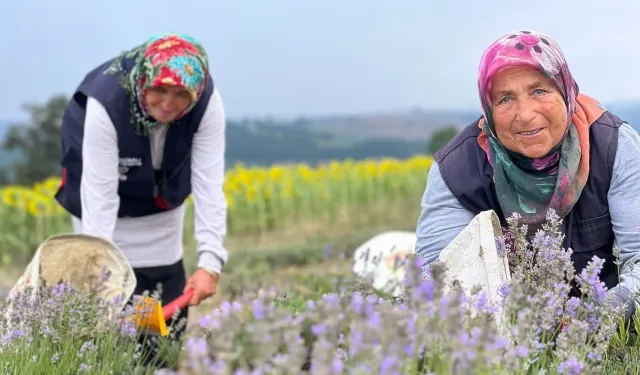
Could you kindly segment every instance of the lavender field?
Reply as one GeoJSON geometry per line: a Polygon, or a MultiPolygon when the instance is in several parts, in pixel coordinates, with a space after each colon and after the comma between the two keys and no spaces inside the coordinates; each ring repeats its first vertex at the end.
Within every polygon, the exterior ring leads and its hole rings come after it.
{"type": "MultiPolygon", "coordinates": [[[[490,305],[484,292],[465,296],[455,288],[443,294],[443,265],[437,263],[427,269],[428,278],[423,277],[421,260],[414,258],[407,265],[405,292],[401,298],[391,298],[369,288],[366,280],[359,280],[350,274],[349,259],[355,244],[363,240],[345,237],[328,248],[320,242],[296,249],[273,250],[254,258],[244,256],[232,262],[224,289],[213,304],[200,310],[189,323],[189,337],[180,344],[159,341],[160,356],[171,369],[160,370],[165,374],[503,374],[635,374],[640,371],[639,348],[634,331],[640,328],[623,323],[623,306],[613,306],[597,276],[603,261],[595,258],[590,266],[575,278],[583,293],[583,298],[566,298],[569,288],[564,272],[573,272],[570,254],[556,246],[561,242],[554,217],[531,244],[531,250],[512,255],[504,245],[500,252],[516,265],[511,283],[500,289],[501,306],[490,305]],[[506,334],[496,329],[494,315],[498,306],[509,316],[510,327],[506,334]],[[302,253],[310,261],[301,263],[302,253]],[[532,262],[533,253],[537,253],[537,262],[532,262]]],[[[143,366],[137,338],[141,333],[125,320],[115,319],[105,322],[101,315],[107,303],[59,285],[31,301],[25,293],[15,301],[13,312],[0,319],[0,372],[10,374],[59,374],[80,373],[103,374],[154,374],[154,364],[143,366]]],[[[512,220],[511,236],[520,247],[525,242],[522,232],[512,220]]],[[[124,310],[118,318],[126,317],[132,311],[124,310]]]]}

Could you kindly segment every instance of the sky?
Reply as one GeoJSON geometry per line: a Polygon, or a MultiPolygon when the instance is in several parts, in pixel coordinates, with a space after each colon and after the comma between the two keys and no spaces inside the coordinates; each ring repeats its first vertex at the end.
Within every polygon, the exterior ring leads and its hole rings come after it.
{"type": "Polygon", "coordinates": [[[25,120],[24,102],[44,103],[53,93],[71,94],[86,73],[108,59],[158,33],[167,32],[187,33],[201,41],[209,55],[214,82],[220,91],[228,118],[263,116],[284,117],[400,111],[415,109],[479,109],[476,87],[478,61],[485,48],[500,35],[512,30],[533,29],[544,32],[558,42],[582,91],[603,101],[640,99],[640,22],[640,1],[616,0],[609,2],[590,0],[511,2],[495,0],[478,1],[392,0],[232,0],[93,0],[72,0],[56,1],[31,0],[23,2],[5,0],[0,6],[0,33],[3,37],[0,55],[3,88],[0,92],[0,120],[25,120]]]}

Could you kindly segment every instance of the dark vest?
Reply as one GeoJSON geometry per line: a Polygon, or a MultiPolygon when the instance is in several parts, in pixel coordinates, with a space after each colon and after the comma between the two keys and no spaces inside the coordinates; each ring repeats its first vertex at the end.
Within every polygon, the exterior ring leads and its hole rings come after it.
{"type": "MultiPolygon", "coordinates": [[[[609,212],[607,195],[612,177],[612,171],[617,149],[618,131],[623,121],[609,112],[605,112],[590,128],[590,170],[587,182],[577,202],[565,219],[565,239],[563,247],[573,249],[572,260],[577,273],[581,272],[594,255],[606,260],[600,277],[609,289],[618,284],[617,267],[614,263],[613,249],[614,235],[611,219],[609,212]]],[[[494,210],[500,219],[502,226],[506,228],[506,220],[497,200],[492,175],[492,168],[488,161],[485,153],[478,144],[477,138],[480,133],[477,121],[467,126],[444,147],[434,155],[445,183],[463,206],[475,214],[488,210],[494,210]]],[[[573,285],[571,295],[576,295],[577,289],[573,285]]]]}
{"type": "MultiPolygon", "coordinates": [[[[113,60],[110,60],[88,73],[73,95],[63,116],[61,128],[61,140],[62,144],[61,163],[63,168],[62,183],[56,195],[57,201],[72,215],[81,218],[80,184],[82,173],[82,148],[87,97],[92,97],[103,105],[115,127],[117,134],[119,153],[119,161],[118,165],[120,176],[118,191],[120,202],[118,217],[137,217],[149,215],[173,209],[181,205],[191,193],[191,160],[192,140],[198,128],[214,89],[212,78],[208,77],[203,95],[195,107],[186,115],[170,125],[167,133],[162,165],[160,170],[154,170],[152,166],[149,136],[138,134],[136,125],[132,123],[131,104],[128,94],[121,85],[122,73],[111,74],[105,72],[113,60]]],[[[123,59],[121,63],[126,72],[132,67],[132,59],[123,59]]]]}

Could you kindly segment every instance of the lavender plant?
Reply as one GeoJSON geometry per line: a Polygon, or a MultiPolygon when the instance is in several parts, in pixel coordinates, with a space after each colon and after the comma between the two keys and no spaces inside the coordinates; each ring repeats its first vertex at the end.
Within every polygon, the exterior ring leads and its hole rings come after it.
{"type": "MultiPolygon", "coordinates": [[[[511,265],[511,282],[499,288],[500,301],[490,301],[485,290],[477,288],[468,293],[457,287],[444,287],[446,264],[437,262],[426,267],[418,256],[397,265],[405,268],[404,294],[395,298],[373,289],[367,281],[344,277],[337,284],[322,278],[307,277],[300,281],[307,289],[314,289],[320,296],[304,300],[294,296],[283,297],[277,288],[264,287],[224,302],[192,328],[183,348],[178,372],[166,370],[161,374],[287,374],[388,374],[392,375],[447,374],[586,374],[626,372],[630,367],[611,365],[611,347],[636,343],[621,323],[624,307],[612,303],[613,296],[598,279],[604,261],[595,257],[580,274],[575,274],[570,250],[561,249],[563,234],[559,231],[560,219],[550,210],[545,226],[531,238],[527,238],[527,227],[518,225],[518,216],[510,218],[505,236],[497,239],[498,254],[508,258],[511,265]],[[497,308],[507,315],[508,328],[505,332],[496,327],[497,308]],[[575,297],[568,295],[573,281],[581,294],[575,297]]],[[[131,308],[104,324],[104,302],[63,285],[41,292],[34,300],[26,290],[13,300],[14,311],[0,322],[0,373],[77,373],[124,374],[153,373],[140,365],[137,334],[130,320],[131,308]]],[[[635,351],[612,351],[620,359],[632,364],[634,353],[640,354],[640,344],[635,351]]]]}
{"type": "MultiPolygon", "coordinates": [[[[0,374],[72,374],[80,373],[103,374],[153,374],[153,361],[146,366],[141,365],[142,346],[140,338],[143,333],[136,329],[134,315],[134,305],[129,305],[113,317],[107,313],[118,302],[101,300],[94,291],[84,292],[64,283],[60,283],[54,286],[38,288],[37,292],[29,287],[12,295],[2,307],[2,314],[0,318],[0,374]]],[[[167,344],[163,343],[162,349],[166,350],[167,344]]]]}
{"type": "Polygon", "coordinates": [[[403,297],[395,299],[384,298],[363,287],[326,294],[317,301],[310,300],[295,313],[288,309],[278,308],[274,291],[263,290],[251,301],[228,301],[202,320],[187,342],[180,373],[191,374],[399,374],[524,374],[535,373],[558,374],[593,374],[602,372],[602,361],[623,309],[613,304],[598,277],[603,261],[596,258],[576,276],[570,257],[572,252],[561,248],[563,236],[558,229],[560,220],[550,211],[546,225],[529,241],[526,237],[527,227],[518,227],[517,217],[510,218],[507,238],[498,238],[501,255],[509,257],[513,266],[512,281],[500,289],[502,308],[509,318],[510,328],[507,335],[500,335],[494,323],[496,307],[489,303],[485,291],[477,290],[468,295],[458,288],[445,290],[443,281],[446,265],[436,262],[428,267],[426,277],[421,259],[413,258],[407,270],[403,297]],[[578,284],[582,297],[568,297],[572,279],[578,284]],[[511,244],[515,244],[517,251],[510,251],[511,244]]]}

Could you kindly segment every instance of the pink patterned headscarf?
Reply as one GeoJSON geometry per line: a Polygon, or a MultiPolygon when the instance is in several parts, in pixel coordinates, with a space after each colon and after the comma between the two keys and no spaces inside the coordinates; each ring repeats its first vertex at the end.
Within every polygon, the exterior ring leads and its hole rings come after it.
{"type": "Polygon", "coordinates": [[[518,31],[507,33],[500,37],[488,47],[481,59],[478,74],[478,88],[483,114],[489,126],[493,130],[490,95],[492,84],[492,80],[496,73],[506,68],[520,66],[529,66],[539,71],[555,84],[564,97],[567,108],[568,126],[576,106],[576,98],[579,92],[579,87],[571,74],[564,56],[558,45],[552,39],[537,31],[518,31]]]}
{"type": "Polygon", "coordinates": [[[534,230],[544,222],[548,208],[553,208],[562,219],[571,210],[578,199],[587,180],[589,172],[589,126],[605,111],[596,101],[578,92],[579,88],[571,74],[564,56],[557,44],[549,37],[534,31],[519,31],[505,34],[490,45],[481,58],[478,75],[478,88],[484,119],[477,125],[482,129],[477,142],[485,151],[492,166],[496,192],[505,217],[517,212],[521,217],[521,224],[529,224],[529,229],[534,230]],[[557,88],[563,97],[567,110],[567,125],[563,139],[546,155],[538,159],[530,159],[506,149],[496,135],[492,117],[492,108],[490,95],[493,77],[504,68],[528,66],[540,72],[557,88]]]}

